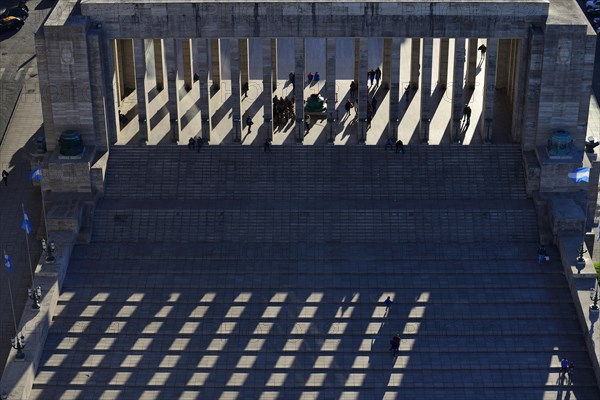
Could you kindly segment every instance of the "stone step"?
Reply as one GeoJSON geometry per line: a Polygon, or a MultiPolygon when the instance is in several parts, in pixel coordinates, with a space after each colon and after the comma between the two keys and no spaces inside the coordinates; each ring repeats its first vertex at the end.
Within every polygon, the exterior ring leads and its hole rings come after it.
{"type": "MultiPolygon", "coordinates": [[[[410,362],[406,368],[391,366],[391,356],[382,354],[379,369],[361,368],[352,369],[352,373],[338,374],[336,367],[310,368],[299,370],[283,368],[275,374],[271,369],[241,368],[231,372],[216,373],[210,369],[183,369],[169,368],[170,372],[157,372],[150,370],[133,368],[127,369],[118,377],[114,371],[102,369],[98,370],[72,367],[40,372],[36,378],[36,384],[46,384],[51,387],[54,382],[70,382],[74,385],[96,386],[105,388],[110,385],[118,387],[142,387],[146,389],[153,387],[162,394],[162,387],[179,388],[226,387],[233,389],[237,387],[241,390],[262,389],[266,386],[272,386],[267,382],[277,382],[276,388],[285,389],[305,389],[309,387],[345,390],[352,388],[359,390],[384,388],[392,382],[402,383],[402,389],[417,388],[442,388],[449,384],[455,387],[467,387],[473,390],[504,388],[513,390],[517,388],[543,388],[547,385],[555,385],[559,380],[559,372],[545,369],[531,370],[521,370],[518,378],[507,370],[506,379],[490,381],[488,375],[492,372],[502,375],[502,373],[489,368],[456,369],[452,370],[431,369],[423,370],[410,367],[410,362]],[[467,370],[469,375],[469,381],[465,382],[464,375],[467,370]]],[[[592,371],[579,369],[576,375],[581,382],[590,382],[593,377],[592,371]]],[[[338,360],[333,356],[332,364],[352,362],[351,358],[338,360]]],[[[582,388],[593,389],[592,385],[582,384],[582,388]]],[[[156,367],[161,363],[157,360],[151,364],[156,367]]]]}
{"type": "MultiPolygon", "coordinates": [[[[285,388],[285,394],[291,399],[303,399],[307,400],[330,399],[351,400],[364,397],[368,398],[375,392],[383,398],[443,400],[466,399],[511,399],[534,400],[557,400],[567,392],[570,400],[584,400],[595,399],[598,393],[596,389],[585,387],[572,391],[559,386],[522,388],[486,387],[481,388],[467,387],[403,388],[400,384],[401,375],[393,374],[394,379],[384,383],[381,387],[385,389],[386,385],[395,385],[388,390],[367,388],[363,390],[359,387],[340,387],[332,388],[316,386],[295,390],[285,388]]],[[[265,383],[270,385],[256,390],[233,387],[225,389],[210,387],[198,389],[188,388],[170,389],[166,388],[154,389],[142,385],[131,388],[125,385],[115,389],[99,388],[85,393],[92,393],[94,398],[100,398],[104,400],[129,399],[176,399],[185,400],[210,399],[231,400],[260,398],[262,400],[279,400],[282,388],[274,378],[271,382],[267,379],[265,383]]],[[[59,398],[66,393],[64,388],[57,389],[35,384],[29,400],[45,400],[49,398],[59,398]]],[[[79,390],[74,389],[69,391],[69,395],[77,395],[79,390]]]]}
{"type": "MultiPolygon", "coordinates": [[[[386,312],[383,303],[354,303],[350,306],[338,301],[324,299],[318,303],[298,303],[287,304],[278,309],[279,314],[291,316],[300,315],[307,309],[319,306],[314,318],[322,319],[327,316],[344,319],[351,315],[353,322],[370,318],[381,321],[401,321],[406,318],[415,319],[433,319],[437,320],[452,319],[459,315],[463,319],[472,319],[491,318],[500,320],[515,319],[534,319],[545,313],[553,313],[556,319],[572,318],[575,312],[574,306],[568,304],[564,305],[549,303],[510,303],[492,300],[475,304],[453,303],[443,303],[418,305],[406,303],[393,303],[393,312],[386,312]],[[343,309],[350,307],[348,314],[344,314],[343,309]]],[[[190,316],[197,312],[204,312],[203,319],[221,319],[231,321],[251,320],[266,313],[273,307],[272,303],[202,303],[178,300],[176,304],[162,302],[148,298],[141,303],[120,303],[115,300],[99,302],[76,300],[59,303],[54,314],[55,322],[53,329],[58,329],[58,325],[68,326],[74,320],[94,318],[116,318],[122,307],[135,307],[134,318],[153,316],[161,312],[163,306],[171,312],[160,317],[161,321],[190,316]]]]}
{"type": "Polygon", "coordinates": [[[428,241],[438,243],[467,242],[489,242],[499,238],[511,242],[538,242],[535,211],[531,210],[496,211],[492,214],[477,210],[467,210],[459,212],[450,212],[446,210],[431,210],[417,214],[410,212],[396,211],[342,210],[338,211],[300,210],[279,210],[275,212],[267,210],[137,210],[107,210],[99,207],[96,211],[92,240],[99,242],[107,241],[142,242],[167,241],[176,236],[178,242],[202,241],[209,242],[220,242],[226,240],[245,242],[322,242],[326,241],[343,242],[375,242],[389,240],[391,235],[401,242],[413,242],[428,241]]]}
{"type": "Polygon", "coordinates": [[[159,148],[127,149],[112,147],[106,178],[106,198],[166,199],[171,198],[192,199],[213,198],[224,191],[233,191],[234,197],[259,199],[288,198],[311,198],[318,197],[330,199],[363,198],[387,198],[392,194],[400,198],[413,199],[444,198],[525,198],[521,154],[518,146],[499,146],[493,150],[484,147],[443,149],[437,146],[415,146],[410,155],[402,157],[373,148],[342,149],[330,147],[308,149],[293,147],[267,157],[255,148],[241,147],[210,147],[200,154],[180,148],[159,148]]]}
{"type": "MultiPolygon", "coordinates": [[[[264,261],[283,260],[296,262],[305,260],[314,261],[339,260],[347,261],[374,260],[378,263],[385,261],[409,261],[447,263],[461,263],[465,261],[484,262],[522,262],[527,259],[532,261],[531,268],[555,269],[558,264],[552,263],[541,267],[537,265],[537,254],[538,242],[519,242],[513,243],[493,241],[488,243],[482,242],[475,245],[468,243],[455,243],[448,245],[425,241],[418,243],[405,243],[399,244],[396,238],[391,237],[376,243],[359,242],[355,243],[248,243],[236,241],[229,241],[226,237],[221,243],[209,243],[198,240],[183,244],[159,242],[131,242],[124,246],[118,242],[93,242],[86,246],[75,246],[71,259],[96,260],[152,260],[163,259],[167,254],[170,261],[183,260],[193,260],[197,262],[216,260],[260,260],[264,261]]],[[[557,250],[549,247],[550,254],[556,254],[557,250]]]]}

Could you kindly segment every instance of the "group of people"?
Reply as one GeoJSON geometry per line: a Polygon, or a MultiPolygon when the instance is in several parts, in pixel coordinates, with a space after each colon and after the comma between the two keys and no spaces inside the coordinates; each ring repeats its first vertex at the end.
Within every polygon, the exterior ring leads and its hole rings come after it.
{"type": "Polygon", "coordinates": [[[199,152],[203,144],[203,139],[200,137],[196,138],[190,137],[189,141],[188,142],[188,150],[193,150],[197,148],[198,152],[199,152]]]}
{"type": "Polygon", "coordinates": [[[382,73],[380,68],[378,67],[374,70],[372,70],[368,71],[368,85],[370,84],[371,87],[375,87],[379,86],[379,84],[381,77],[382,73]],[[375,80],[375,84],[374,86],[374,82],[375,80]]]}
{"type": "Polygon", "coordinates": [[[569,380],[572,381],[574,368],[574,363],[569,361],[565,358],[562,358],[561,363],[560,378],[564,378],[566,374],[568,374],[569,380]]]}
{"type": "Polygon", "coordinates": [[[309,72],[307,75],[307,77],[308,83],[312,83],[314,81],[315,83],[319,81],[320,80],[320,76],[318,72],[315,72],[314,76],[312,72],[309,72]]]}
{"type": "Polygon", "coordinates": [[[287,124],[289,120],[295,120],[295,113],[294,109],[295,103],[295,97],[290,98],[286,97],[286,98],[274,96],[273,99],[273,111],[274,123],[276,126],[283,125],[287,124]]]}

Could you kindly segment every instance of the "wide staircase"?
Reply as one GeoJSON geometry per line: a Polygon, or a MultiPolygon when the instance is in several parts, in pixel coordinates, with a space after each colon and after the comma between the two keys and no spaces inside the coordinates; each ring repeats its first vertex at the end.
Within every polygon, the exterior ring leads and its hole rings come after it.
{"type": "Polygon", "coordinates": [[[517,399],[521,400],[566,399],[594,400],[600,397],[556,249],[550,249],[552,262],[539,266],[535,257],[539,239],[536,214],[532,201],[526,198],[520,147],[510,146],[408,146],[404,155],[369,146],[273,147],[273,153],[264,153],[260,147],[204,146],[199,153],[182,147],[113,147],[107,167],[105,196],[95,208],[91,243],[74,248],[58,308],[51,327],[31,399],[301,399],[305,400],[352,399],[517,399]],[[576,363],[572,381],[558,376],[562,356],[576,363]],[[397,358],[389,350],[389,341],[396,332],[402,337],[397,358]],[[393,301],[390,311],[382,303],[389,295],[393,301]]]}

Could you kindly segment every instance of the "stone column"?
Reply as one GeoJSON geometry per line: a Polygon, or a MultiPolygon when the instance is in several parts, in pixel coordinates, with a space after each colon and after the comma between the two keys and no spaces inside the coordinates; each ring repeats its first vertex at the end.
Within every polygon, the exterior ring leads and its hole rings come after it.
{"type": "Polygon", "coordinates": [[[390,68],[392,52],[392,38],[384,38],[383,48],[382,73],[382,82],[381,84],[383,89],[387,90],[390,86],[391,68],[390,68]]]}
{"type": "Polygon", "coordinates": [[[468,38],[468,48],[467,55],[468,59],[467,62],[466,83],[465,87],[472,89],[475,87],[476,75],[477,53],[477,38],[468,38]]]}
{"type": "Polygon", "coordinates": [[[245,121],[242,122],[241,92],[240,73],[240,49],[241,41],[246,39],[230,39],[230,56],[231,86],[232,108],[232,117],[234,137],[234,142],[239,143],[241,140],[243,127],[245,127],[245,121]]]}
{"type": "Polygon", "coordinates": [[[164,39],[164,46],[167,75],[168,93],[168,101],[167,105],[169,110],[171,131],[172,136],[171,140],[175,143],[179,142],[180,127],[179,104],[179,82],[183,74],[182,44],[180,39],[164,39]]]}
{"type": "Polygon", "coordinates": [[[211,116],[210,103],[209,70],[209,43],[210,39],[202,38],[194,38],[195,44],[194,63],[195,65],[194,70],[199,79],[198,83],[199,93],[199,105],[201,116],[201,124],[200,137],[205,141],[209,141],[211,134],[211,125],[210,120],[211,116]]]}
{"type": "Polygon", "coordinates": [[[391,55],[390,70],[390,96],[388,131],[388,137],[392,138],[392,140],[396,141],[398,137],[397,132],[399,113],[400,68],[400,63],[401,39],[397,38],[393,38],[391,41],[390,51],[391,55]]]}
{"type": "Polygon", "coordinates": [[[327,37],[326,42],[326,91],[328,116],[327,120],[328,126],[328,131],[326,130],[328,137],[328,142],[333,144],[336,133],[337,120],[336,105],[336,81],[335,77],[336,71],[336,38],[327,37]]]}
{"type": "Polygon", "coordinates": [[[153,44],[152,40],[138,39],[134,39],[135,75],[136,81],[137,103],[137,113],[139,126],[140,138],[140,143],[146,143],[148,139],[147,102],[148,104],[147,87],[146,83],[147,79],[146,56],[151,53],[150,49],[153,44]]]}
{"type": "Polygon", "coordinates": [[[122,42],[120,39],[116,39],[113,43],[113,48],[112,46],[114,61],[114,65],[116,88],[116,100],[117,108],[120,108],[121,103],[124,97],[125,88],[124,84],[123,71],[122,46],[122,42]]]}
{"type": "Polygon", "coordinates": [[[191,39],[182,39],[183,75],[183,79],[185,90],[188,92],[192,90],[193,80],[193,73],[194,75],[192,64],[192,48],[191,39]]]}
{"type": "Polygon", "coordinates": [[[272,37],[271,42],[271,50],[270,48],[271,54],[272,76],[272,80],[273,84],[272,89],[273,91],[277,89],[278,72],[277,51],[277,39],[272,37]]]}
{"type": "Polygon", "coordinates": [[[117,81],[115,67],[114,49],[113,46],[116,41],[112,39],[102,41],[102,48],[105,55],[107,78],[105,84],[106,85],[105,90],[106,96],[105,105],[107,109],[106,115],[107,117],[108,135],[110,144],[116,143],[118,139],[118,105],[115,96],[117,93],[117,81]]]}
{"type": "Polygon", "coordinates": [[[360,48],[360,41],[357,37],[354,40],[354,81],[358,83],[360,80],[368,78],[365,76],[359,76],[359,70],[360,48]]]}
{"type": "Polygon", "coordinates": [[[248,39],[246,38],[239,39],[240,51],[240,70],[241,84],[249,84],[249,68],[248,39]]]}
{"type": "Polygon", "coordinates": [[[524,151],[534,150],[536,145],[535,141],[538,127],[538,112],[540,99],[544,43],[544,34],[541,28],[535,26],[530,28],[528,42],[528,46],[522,46],[520,65],[529,65],[529,69],[525,71],[525,87],[520,92],[524,93],[522,107],[515,107],[516,112],[513,119],[522,123],[522,125],[517,127],[517,131],[521,133],[521,141],[524,151]],[[528,52],[524,47],[528,47],[528,52]],[[529,64],[526,63],[529,58],[529,64]]]}
{"type": "Polygon", "coordinates": [[[156,87],[157,91],[163,91],[166,80],[164,64],[164,46],[163,39],[153,39],[154,51],[154,65],[155,71],[156,87]]]}
{"type": "Polygon", "coordinates": [[[510,72],[512,67],[513,61],[511,49],[512,39],[499,39],[498,44],[497,60],[496,73],[496,89],[501,90],[507,90],[507,95],[509,95],[508,90],[510,72]]]}
{"type": "Polygon", "coordinates": [[[273,84],[272,61],[272,39],[268,38],[263,38],[262,41],[263,89],[264,121],[264,129],[266,134],[266,138],[272,138],[273,134],[273,125],[272,121],[273,105],[272,96],[273,98],[273,84]]]}
{"type": "Polygon", "coordinates": [[[494,99],[495,91],[496,65],[498,46],[498,39],[492,38],[487,39],[487,48],[484,61],[485,65],[485,77],[483,101],[480,128],[480,134],[484,143],[491,143],[492,139],[494,112],[494,99]]]}
{"type": "Polygon", "coordinates": [[[464,104],[463,95],[464,70],[465,58],[465,38],[457,38],[453,41],[455,42],[454,59],[453,57],[454,69],[452,87],[452,120],[450,124],[450,136],[452,141],[456,143],[461,139],[461,121],[464,104]]]}
{"type": "Polygon", "coordinates": [[[358,100],[357,104],[358,108],[359,126],[359,143],[365,143],[367,131],[367,106],[369,90],[367,86],[368,78],[368,38],[362,36],[359,40],[359,80],[357,81],[358,85],[358,100]]]}
{"type": "Polygon", "coordinates": [[[220,58],[220,38],[211,38],[211,68],[212,86],[214,90],[219,90],[221,83],[220,58]]]}
{"type": "Polygon", "coordinates": [[[512,118],[511,135],[514,142],[522,142],[525,149],[525,142],[521,139],[523,124],[522,118],[523,114],[523,107],[525,95],[522,91],[526,86],[526,82],[528,74],[526,70],[528,54],[528,47],[527,40],[523,39],[513,39],[511,48],[513,55],[513,61],[511,69],[511,74],[509,80],[509,91],[512,104],[512,118]]]}
{"type": "Polygon", "coordinates": [[[305,74],[305,38],[295,38],[295,45],[294,49],[295,57],[295,75],[296,77],[295,94],[296,134],[296,143],[303,143],[304,131],[304,111],[303,107],[304,99],[304,83],[306,79],[305,74]]]}
{"type": "Polygon", "coordinates": [[[429,137],[429,129],[431,117],[431,93],[432,81],[431,77],[432,73],[433,45],[433,38],[423,38],[423,48],[421,62],[423,72],[421,80],[421,117],[419,127],[420,137],[423,143],[428,143],[429,137]]]}
{"type": "Polygon", "coordinates": [[[447,38],[440,39],[439,48],[438,63],[439,61],[438,70],[438,78],[437,85],[442,89],[446,89],[447,85],[448,69],[448,65],[449,57],[448,59],[449,49],[449,39],[447,38]]]}
{"type": "Polygon", "coordinates": [[[410,79],[409,83],[412,90],[418,90],[419,86],[420,68],[421,39],[417,38],[413,38],[411,45],[410,73],[410,79]]]}

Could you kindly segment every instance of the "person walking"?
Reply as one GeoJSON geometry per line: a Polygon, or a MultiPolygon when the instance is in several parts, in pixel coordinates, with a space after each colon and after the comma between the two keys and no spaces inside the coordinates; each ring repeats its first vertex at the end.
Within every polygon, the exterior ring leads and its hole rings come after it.
{"type": "Polygon", "coordinates": [[[345,117],[345,118],[350,115],[350,111],[353,107],[353,105],[349,98],[346,102],[344,107],[346,112],[345,117]]]}
{"type": "Polygon", "coordinates": [[[310,123],[311,119],[309,115],[306,115],[304,121],[305,130],[305,134],[308,134],[310,130],[310,123]]]}
{"type": "Polygon", "coordinates": [[[568,371],[569,367],[569,361],[565,358],[563,357],[560,363],[561,367],[560,374],[563,378],[568,371]]]}
{"type": "Polygon", "coordinates": [[[189,141],[188,142],[188,150],[194,150],[196,143],[196,142],[193,137],[190,137],[189,141]]]}
{"type": "Polygon", "coordinates": [[[385,303],[385,312],[387,313],[389,310],[391,306],[392,302],[390,296],[388,296],[384,303],[385,303]]]}
{"type": "Polygon", "coordinates": [[[487,50],[487,46],[486,48],[485,44],[481,44],[478,48],[478,49],[481,53],[481,56],[482,60],[485,59],[485,55],[487,50]]]}
{"type": "Polygon", "coordinates": [[[315,72],[313,79],[315,83],[319,81],[320,80],[320,76],[318,72],[315,72]]]}
{"type": "Polygon", "coordinates": [[[397,352],[398,354],[401,339],[398,333],[396,333],[390,341],[390,348],[389,350],[393,352],[393,356],[394,358],[397,357],[397,352]]]}
{"type": "Polygon", "coordinates": [[[466,125],[470,125],[471,109],[466,103],[463,109],[463,118],[466,118],[466,125]]]}
{"type": "Polygon", "coordinates": [[[541,265],[543,261],[545,261],[547,254],[547,252],[544,245],[541,245],[538,249],[537,253],[538,255],[538,264],[540,264],[541,265]]]}
{"type": "Polygon", "coordinates": [[[263,147],[263,151],[271,153],[271,140],[270,138],[266,138],[263,147]]]}
{"type": "Polygon", "coordinates": [[[196,144],[197,152],[200,152],[201,148],[203,144],[203,139],[202,137],[198,137],[196,140],[196,144]]]}
{"type": "Polygon", "coordinates": [[[396,143],[396,147],[395,152],[397,153],[401,151],[403,155],[405,153],[403,143],[401,139],[398,139],[396,143]]]}
{"type": "Polygon", "coordinates": [[[9,173],[5,170],[2,170],[2,181],[4,182],[5,186],[8,186],[7,180],[8,180],[9,173]]]}
{"type": "Polygon", "coordinates": [[[368,70],[368,80],[370,84],[370,86],[373,86],[373,82],[375,77],[375,72],[374,70],[370,70],[369,72],[368,70]]]}
{"type": "Polygon", "coordinates": [[[252,118],[249,114],[246,119],[246,124],[248,127],[248,134],[251,133],[251,127],[253,124],[252,118]]]}
{"type": "Polygon", "coordinates": [[[374,71],[376,86],[379,86],[379,84],[381,77],[382,73],[379,67],[374,71]]]}

